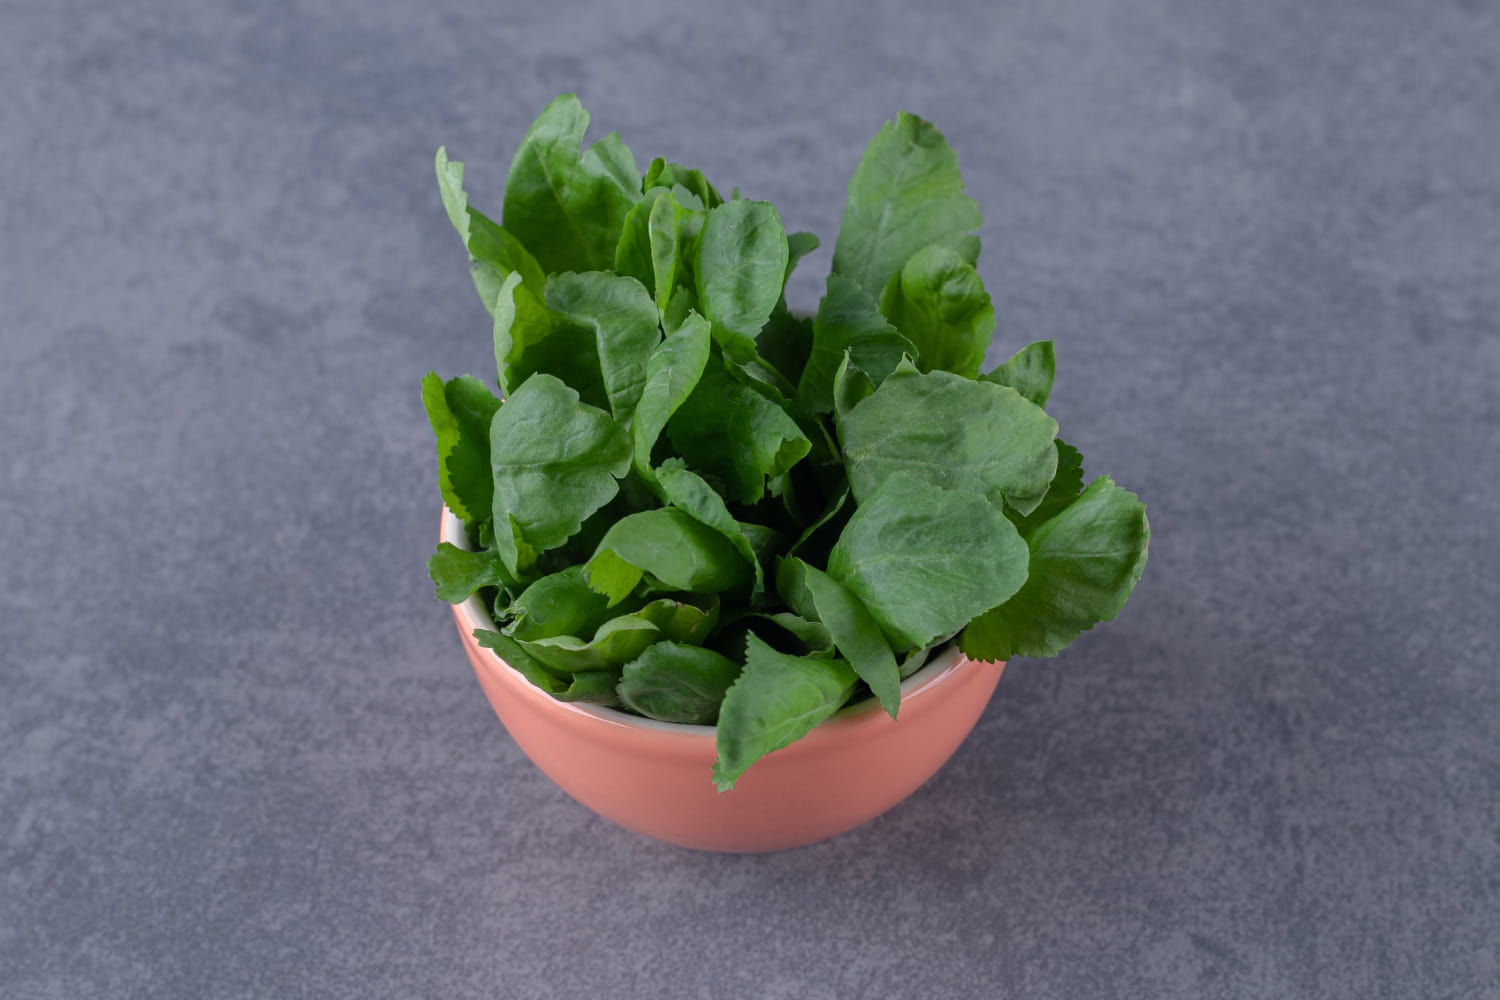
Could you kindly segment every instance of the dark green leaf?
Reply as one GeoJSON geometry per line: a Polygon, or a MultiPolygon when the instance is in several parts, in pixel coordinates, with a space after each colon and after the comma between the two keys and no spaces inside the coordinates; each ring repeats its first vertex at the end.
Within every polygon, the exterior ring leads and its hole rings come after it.
{"type": "Polygon", "coordinates": [[[490,425],[501,404],[480,381],[469,375],[445,382],[435,373],[429,373],[422,382],[422,399],[436,439],[440,489],[445,503],[452,512],[467,524],[476,524],[489,517],[493,494],[490,467],[490,425]]]}
{"type": "Polygon", "coordinates": [[[1007,361],[986,375],[982,376],[983,380],[1010,387],[1038,406],[1045,406],[1050,396],[1055,376],[1055,357],[1053,341],[1039,341],[1031,344],[1019,351],[1007,361]]]}
{"type": "Polygon", "coordinates": [[[519,642],[504,634],[489,630],[477,629],[472,633],[480,646],[495,650],[503,662],[515,669],[533,684],[550,694],[556,695],[566,689],[567,684],[551,673],[525,650],[519,642]]]}
{"type": "Polygon", "coordinates": [[[791,233],[787,235],[788,249],[788,259],[783,280],[783,288],[801,259],[821,246],[821,241],[814,233],[803,231],[791,233]]]}
{"type": "Polygon", "coordinates": [[[859,504],[829,556],[828,573],[864,603],[899,651],[929,645],[937,638],[957,632],[980,614],[1013,596],[1027,579],[1027,545],[998,507],[976,492],[943,489],[904,472],[890,477],[878,491],[859,504]]]}
{"type": "Polygon", "coordinates": [[[614,253],[626,214],[641,196],[641,179],[628,148],[613,133],[583,153],[582,142],[590,117],[571,93],[556,98],[533,123],[512,161],[504,197],[504,226],[531,250],[545,272],[603,270],[613,266],[614,253]]]}
{"type": "Polygon", "coordinates": [[[1083,491],[1084,473],[1081,452],[1059,439],[1055,442],[1058,456],[1057,471],[1041,503],[1029,514],[1023,516],[1008,507],[1006,513],[1023,536],[1028,538],[1035,529],[1061,512],[1074,502],[1083,491]]]}
{"type": "Polygon", "coordinates": [[[648,362],[661,339],[657,309],[646,289],[634,279],[603,272],[557,274],[548,282],[546,295],[548,306],[555,312],[591,329],[604,385],[616,422],[628,427],[641,396],[647,377],[648,362]]]}
{"type": "Polygon", "coordinates": [[[729,356],[743,363],[755,358],[755,339],[780,299],[789,256],[787,238],[775,208],[767,202],[730,201],[709,212],[699,235],[695,277],[700,312],[712,322],[715,339],[729,356]]]}
{"type": "Polygon", "coordinates": [[[1011,389],[943,372],[922,373],[905,363],[873,393],[844,414],[838,425],[845,461],[855,498],[862,503],[890,476],[903,470],[942,488],[972,490],[998,503],[1002,498],[1023,514],[1036,508],[1056,472],[1055,420],[1011,389]]]}
{"type": "Polygon", "coordinates": [[[879,624],[860,600],[837,581],[799,559],[791,558],[782,561],[778,570],[777,587],[784,599],[802,617],[818,621],[825,625],[839,650],[892,718],[896,718],[900,700],[900,680],[897,662],[879,624]]]}
{"type": "Polygon", "coordinates": [[[1144,570],[1149,546],[1149,527],[1144,506],[1135,495],[1115,485],[1108,475],[1096,479],[1075,502],[1029,535],[1030,573],[1025,585],[1012,598],[975,620],[965,631],[960,644],[967,656],[980,660],[1005,660],[1017,656],[1051,657],[1058,653],[1084,631],[1117,615],[1144,570]]]}
{"type": "Polygon", "coordinates": [[[719,593],[750,583],[751,571],[740,554],[724,536],[680,510],[665,508],[636,513],[623,518],[608,531],[586,568],[590,586],[609,597],[611,605],[619,603],[643,580],[656,589],[691,592],[700,594],[719,593]]]}
{"type": "Polygon", "coordinates": [[[896,330],[880,312],[874,299],[852,280],[833,273],[827,280],[827,290],[814,321],[811,351],[799,385],[799,398],[816,413],[834,410],[833,388],[838,370],[846,357],[877,385],[897,367],[904,356],[916,357],[917,350],[912,341],[896,330]]]}
{"type": "Polygon", "coordinates": [[[621,703],[615,690],[621,676],[619,670],[601,670],[599,671],[581,671],[572,675],[571,681],[566,688],[556,694],[558,700],[566,702],[584,702],[613,708],[621,703]]]}
{"type": "Polygon", "coordinates": [[[508,587],[513,582],[493,552],[481,551],[477,552],[461,549],[447,542],[440,542],[428,563],[429,575],[435,585],[437,599],[456,604],[464,601],[475,592],[486,587],[508,587]]]}
{"type": "Polygon", "coordinates": [[[724,536],[743,557],[753,571],[754,577],[752,599],[764,589],[763,571],[744,529],[731,515],[723,499],[700,477],[685,466],[680,459],[672,459],[662,465],[656,472],[664,500],[724,536]]]}
{"type": "Polygon", "coordinates": [[[740,776],[760,758],[799,739],[838,710],[852,693],[857,677],[848,664],[839,659],[795,657],[780,653],[752,634],[748,637],[745,667],[722,701],[716,731],[718,757],[712,774],[719,791],[731,790],[740,776]]]}
{"type": "Polygon", "coordinates": [[[918,117],[902,112],[894,124],[887,123],[869,144],[849,184],[846,206],[835,248],[833,271],[855,281],[872,295],[878,295],[912,255],[935,243],[977,254],[977,241],[964,235],[978,229],[983,221],[976,203],[966,193],[955,155],[938,130],[918,117]]]}
{"type": "Polygon", "coordinates": [[[713,724],[723,697],[740,672],[740,665],[719,654],[700,647],[664,641],[650,646],[636,659],[625,665],[617,690],[621,701],[629,708],[649,718],[668,722],[690,724],[713,724]]]}
{"type": "MultiPolygon", "coordinates": [[[[491,461],[494,479],[494,508],[497,525],[511,518],[525,541],[539,552],[561,545],[577,532],[586,518],[614,497],[631,461],[628,436],[607,413],[580,402],[578,393],[550,375],[538,374],[528,379],[497,412],[491,430],[491,461]]],[[[518,569],[514,544],[504,531],[497,531],[497,544],[513,573],[518,569]]]]}
{"type": "Polygon", "coordinates": [[[607,600],[588,586],[581,566],[572,566],[537,580],[511,602],[509,612],[514,617],[505,632],[520,640],[529,641],[562,636],[592,635],[596,629],[611,617],[607,600]]]}
{"type": "Polygon", "coordinates": [[[915,346],[918,366],[923,371],[946,370],[971,379],[979,375],[995,326],[995,313],[977,271],[953,250],[934,244],[915,253],[885,287],[879,309],[915,346]]]}

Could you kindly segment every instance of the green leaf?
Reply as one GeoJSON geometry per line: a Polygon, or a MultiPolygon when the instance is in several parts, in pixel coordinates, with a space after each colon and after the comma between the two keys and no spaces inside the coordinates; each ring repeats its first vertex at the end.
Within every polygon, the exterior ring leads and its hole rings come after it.
{"type": "Polygon", "coordinates": [[[668,187],[681,186],[694,194],[705,209],[711,209],[723,203],[724,199],[708,181],[701,171],[656,158],[649,165],[643,180],[646,190],[657,186],[668,187]]]}
{"type": "Polygon", "coordinates": [[[468,375],[444,382],[436,373],[429,373],[422,382],[422,398],[436,441],[440,489],[445,503],[452,512],[467,524],[476,524],[489,517],[493,493],[490,468],[490,424],[501,404],[480,381],[468,375]]]}
{"type": "Polygon", "coordinates": [[[1053,341],[1039,341],[1031,344],[1019,351],[1004,363],[982,377],[983,380],[1010,387],[1038,406],[1045,406],[1050,396],[1055,376],[1055,357],[1053,341]]]}
{"type": "Polygon", "coordinates": [[[776,210],[770,203],[744,200],[728,202],[708,212],[699,237],[695,273],[699,311],[713,323],[714,337],[728,355],[741,363],[755,359],[755,339],[779,301],[789,258],[787,238],[776,210]]]}
{"type": "Polygon", "coordinates": [[[790,606],[802,617],[818,621],[826,626],[835,644],[891,717],[896,718],[900,700],[900,680],[898,664],[879,624],[860,600],[837,581],[799,559],[790,558],[781,561],[777,578],[778,590],[790,606]]]}
{"type": "Polygon", "coordinates": [[[486,551],[470,551],[459,548],[447,542],[440,542],[428,562],[429,575],[435,585],[437,599],[456,604],[464,601],[475,592],[486,587],[509,587],[513,581],[494,553],[486,551]]]}
{"type": "Polygon", "coordinates": [[[534,374],[543,373],[555,376],[576,390],[587,404],[602,408],[609,405],[593,328],[552,312],[544,300],[544,292],[533,293],[516,272],[504,279],[493,309],[493,331],[495,355],[500,385],[508,395],[534,374]]]}
{"type": "Polygon", "coordinates": [[[871,377],[855,364],[854,365],[847,352],[840,362],[834,378],[833,401],[836,424],[842,434],[843,419],[853,408],[873,394],[876,387],[871,377]]]}
{"type": "Polygon", "coordinates": [[[483,629],[477,629],[472,633],[480,646],[494,650],[504,662],[522,674],[529,682],[550,694],[557,695],[568,686],[529,654],[518,641],[502,633],[483,629]]]}
{"type": "Polygon", "coordinates": [[[634,278],[649,289],[654,283],[654,277],[649,236],[649,219],[656,202],[669,193],[667,188],[647,188],[641,200],[632,207],[623,221],[621,234],[615,250],[613,270],[619,275],[634,278]]]}
{"type": "Polygon", "coordinates": [[[764,494],[766,477],[783,474],[811,451],[811,443],[793,418],[784,410],[761,393],[733,378],[722,362],[709,361],[692,393],[668,422],[667,433],[678,454],[697,471],[722,481],[726,498],[749,506],[759,501],[764,494]]]}
{"type": "Polygon", "coordinates": [[[836,655],[834,639],[827,626],[819,621],[810,620],[799,615],[787,612],[757,615],[752,617],[772,622],[791,635],[795,637],[801,648],[798,655],[820,658],[832,657],[836,655]]]}
{"type": "Polygon", "coordinates": [[[504,631],[517,639],[529,641],[562,636],[592,635],[597,628],[611,617],[607,601],[587,585],[582,566],[572,566],[536,580],[510,603],[509,612],[514,618],[504,631]]]}
{"type": "Polygon", "coordinates": [[[827,290],[814,321],[812,347],[800,381],[798,397],[816,413],[834,410],[834,385],[836,376],[846,357],[877,385],[897,368],[904,356],[917,356],[914,343],[895,329],[880,312],[874,299],[852,280],[833,273],[827,280],[827,290]]]}
{"type": "Polygon", "coordinates": [[[1007,507],[1006,514],[1024,537],[1028,537],[1035,529],[1061,512],[1074,502],[1084,490],[1084,473],[1081,452],[1059,439],[1055,442],[1058,456],[1057,472],[1040,504],[1030,513],[1024,516],[1007,507]]]}
{"type": "Polygon", "coordinates": [[[513,157],[504,195],[504,225],[530,249],[545,272],[603,270],[611,267],[625,216],[642,195],[641,179],[630,152],[613,132],[584,153],[581,144],[590,118],[575,96],[568,94],[555,98],[534,122],[513,157]]]}
{"type": "MultiPolygon", "coordinates": [[[[463,186],[464,166],[462,162],[449,160],[445,148],[437,150],[435,166],[441,195],[450,220],[470,254],[471,273],[477,292],[492,315],[502,294],[510,295],[510,289],[503,289],[505,280],[514,272],[520,275],[527,292],[534,298],[540,295],[546,278],[535,259],[515,237],[471,206],[463,186]]],[[[523,303],[522,314],[529,314],[531,302],[523,303]]]]}
{"type": "Polygon", "coordinates": [[[710,326],[707,320],[695,313],[688,313],[685,321],[665,338],[648,360],[646,380],[631,428],[634,462],[637,472],[650,483],[656,478],[651,468],[652,450],[668,421],[696,387],[710,356],[710,326]]]}
{"type": "Polygon", "coordinates": [[[663,641],[650,646],[638,658],[624,665],[617,692],[625,706],[646,717],[667,722],[690,724],[712,724],[717,717],[723,697],[740,672],[740,665],[715,652],[695,646],[663,641]]]}
{"type": "Polygon", "coordinates": [[[616,421],[625,426],[629,425],[645,385],[649,360],[661,339],[657,309],[646,289],[635,279],[603,272],[557,274],[548,282],[546,296],[548,305],[553,311],[591,329],[604,386],[616,421]]]}
{"type": "MultiPolygon", "coordinates": [[[[539,552],[561,545],[580,529],[584,520],[615,496],[630,464],[630,445],[625,431],[606,413],[579,401],[579,394],[551,375],[537,374],[528,379],[496,413],[491,429],[491,460],[494,482],[494,512],[498,524],[511,517],[524,540],[539,552]]],[[[516,556],[506,544],[506,532],[497,532],[497,542],[511,572],[517,572],[516,556]]]]}
{"type": "Polygon", "coordinates": [[[829,556],[828,573],[863,602],[899,651],[929,645],[936,639],[956,632],[982,613],[1013,596],[1027,579],[1027,546],[999,508],[974,491],[944,489],[906,473],[891,476],[877,492],[859,504],[829,556]]]}
{"type": "Polygon", "coordinates": [[[748,637],[745,667],[722,701],[716,731],[717,757],[712,776],[720,792],[730,790],[749,767],[765,755],[793,743],[837,711],[848,699],[858,678],[848,664],[838,659],[796,657],[780,653],[752,634],[748,637]]]}
{"type": "Polygon", "coordinates": [[[574,636],[557,636],[534,640],[518,640],[529,655],[555,673],[568,674],[615,669],[637,657],[650,645],[661,638],[661,631],[654,623],[636,613],[610,619],[599,627],[592,638],[586,641],[574,636]]]}
{"type": "Polygon", "coordinates": [[[678,509],[664,508],[630,514],[609,529],[585,569],[590,586],[609,597],[612,606],[627,597],[643,579],[655,589],[692,592],[699,594],[720,593],[748,584],[751,574],[739,552],[723,535],[678,509]]]}
{"type": "Polygon", "coordinates": [[[654,282],[655,300],[659,309],[665,313],[673,296],[680,286],[691,286],[693,282],[690,264],[696,257],[697,248],[706,213],[683,203],[688,194],[679,187],[655,201],[647,222],[648,246],[654,282]]]}
{"type": "Polygon", "coordinates": [[[905,363],[872,394],[844,413],[838,427],[850,482],[857,501],[864,502],[894,473],[906,471],[941,488],[972,490],[998,503],[1002,498],[1024,515],[1034,509],[1046,492],[1056,470],[1056,422],[1041,409],[1006,387],[967,379],[947,372],[921,373],[905,363]]]}
{"type": "Polygon", "coordinates": [[[977,205],[966,193],[955,155],[935,126],[903,111],[894,124],[887,123],[868,145],[851,180],[833,260],[833,271],[852,279],[872,295],[878,295],[906,261],[921,249],[936,243],[977,255],[977,241],[964,235],[978,229],[983,221],[977,205]]]}
{"type": "Polygon", "coordinates": [[[958,254],[942,245],[931,245],[914,254],[884,288],[879,309],[915,346],[918,365],[922,371],[946,370],[971,379],[979,375],[995,326],[995,316],[991,301],[976,270],[958,254]]]}
{"type": "Polygon", "coordinates": [[[1010,599],[977,619],[965,630],[960,643],[966,655],[978,660],[1006,660],[1016,656],[1052,657],[1095,624],[1115,618],[1144,570],[1149,546],[1149,527],[1144,506],[1135,495],[1115,485],[1109,476],[1097,478],[1074,503],[1034,531],[1027,540],[1030,551],[1030,573],[1024,586],[1010,599]]]}
{"type": "Polygon", "coordinates": [[[787,235],[788,253],[788,258],[783,279],[783,288],[801,259],[821,247],[821,241],[814,233],[803,231],[791,233],[787,235]]]}
{"type": "Polygon", "coordinates": [[[731,543],[753,570],[752,600],[764,590],[763,571],[752,545],[743,528],[730,513],[723,499],[700,477],[685,466],[680,459],[671,459],[656,471],[664,500],[720,534],[731,543]]]}
{"type": "Polygon", "coordinates": [[[612,708],[621,704],[615,690],[621,675],[618,670],[602,670],[600,671],[581,671],[572,675],[571,681],[566,688],[556,694],[558,700],[566,702],[584,702],[612,708]]]}
{"type": "Polygon", "coordinates": [[[842,510],[849,498],[849,492],[846,485],[832,498],[824,509],[814,521],[808,525],[787,552],[787,557],[796,556],[816,533],[831,522],[842,510]]]}

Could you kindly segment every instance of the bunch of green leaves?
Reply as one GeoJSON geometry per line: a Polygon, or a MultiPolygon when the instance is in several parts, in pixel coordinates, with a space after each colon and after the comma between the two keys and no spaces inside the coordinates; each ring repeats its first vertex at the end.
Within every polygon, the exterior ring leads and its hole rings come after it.
{"type": "Polygon", "coordinates": [[[1055,375],[1052,343],[1033,343],[990,372],[982,372],[996,319],[976,266],[981,213],[965,191],[954,153],[933,125],[904,112],[875,135],[854,172],[823,298],[811,318],[789,311],[783,291],[796,262],[820,244],[813,234],[787,231],[771,203],[724,196],[697,170],[656,158],[643,171],[615,132],[584,149],[588,115],[573,95],[562,95],[538,116],[513,157],[498,223],[469,204],[463,165],[438,150],[436,166],[443,203],[468,252],[473,282],[492,318],[499,397],[477,378],[426,376],[422,396],[436,436],[441,495],[465,526],[468,546],[441,543],[428,566],[440,599],[459,603],[479,593],[496,621],[478,640],[555,698],[608,705],[658,720],[717,726],[716,784],[726,790],[759,758],[796,740],[851,701],[870,697],[896,718],[904,679],[946,643],[979,660],[1052,656],[1094,624],[1115,617],[1145,566],[1149,530],[1141,501],[1103,475],[1085,487],[1082,460],[1044,409],[1055,375]]]}

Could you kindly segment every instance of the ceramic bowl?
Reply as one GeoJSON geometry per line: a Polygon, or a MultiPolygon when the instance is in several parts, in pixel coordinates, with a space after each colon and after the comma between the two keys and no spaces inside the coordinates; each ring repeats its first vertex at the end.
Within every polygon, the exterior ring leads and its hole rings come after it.
{"type": "MultiPolygon", "coordinates": [[[[496,626],[476,596],[453,609],[462,642],[488,700],[517,744],[550,779],[584,806],[632,831],[679,846],[720,852],[761,852],[807,845],[847,831],[877,817],[909,796],[943,765],[975,725],[1000,680],[1004,664],[970,661],[955,648],[942,651],[903,683],[899,720],[891,720],[871,699],[843,709],[795,743],[754,763],[730,792],[718,793],[710,777],[715,754],[715,727],[664,723],[593,705],[560,702],[539,689],[473,638],[472,631],[496,626]]],[[[467,548],[460,521],[445,509],[441,539],[467,548]]]]}

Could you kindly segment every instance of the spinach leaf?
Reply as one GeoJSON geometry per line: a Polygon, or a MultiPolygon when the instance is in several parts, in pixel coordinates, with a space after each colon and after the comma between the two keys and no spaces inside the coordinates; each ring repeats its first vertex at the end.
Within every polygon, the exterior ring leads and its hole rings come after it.
{"type": "Polygon", "coordinates": [[[607,707],[614,707],[620,704],[616,691],[616,686],[620,677],[620,670],[583,671],[573,674],[567,687],[554,695],[558,700],[566,702],[582,702],[595,704],[607,707]]]}
{"type": "Polygon", "coordinates": [[[743,557],[753,570],[752,601],[764,590],[763,570],[743,526],[733,518],[723,500],[702,478],[687,468],[680,459],[671,459],[656,471],[664,499],[674,507],[687,513],[700,522],[723,535],[743,557]]]}
{"type": "Polygon", "coordinates": [[[778,652],[753,634],[748,635],[745,666],[721,703],[716,732],[717,757],[712,776],[720,792],[730,790],[749,767],[765,755],[795,742],[839,709],[852,693],[857,677],[847,663],[838,659],[797,657],[778,652]]]}
{"type": "Polygon", "coordinates": [[[699,238],[706,218],[705,213],[686,200],[691,196],[680,186],[656,201],[647,220],[648,249],[652,266],[656,304],[663,313],[668,309],[672,297],[680,287],[693,285],[690,264],[696,257],[699,238]]]}
{"type": "Polygon", "coordinates": [[[565,635],[533,640],[517,640],[527,653],[554,673],[567,674],[615,669],[637,657],[650,645],[661,638],[661,631],[654,623],[639,614],[630,614],[608,620],[598,628],[593,637],[586,641],[577,637],[565,635]]]}
{"type": "Polygon", "coordinates": [[[661,342],[648,361],[646,380],[631,428],[634,467],[639,475],[648,482],[656,481],[651,464],[652,450],[671,417],[693,391],[701,377],[710,355],[710,326],[707,320],[695,313],[688,313],[686,319],[661,342]]]}
{"type": "Polygon", "coordinates": [[[1024,537],[1029,537],[1034,530],[1072,504],[1084,490],[1084,473],[1081,452],[1059,439],[1055,442],[1058,456],[1057,472],[1040,504],[1030,513],[1024,516],[1007,507],[1006,514],[1024,537]]]}
{"type": "Polygon", "coordinates": [[[1027,540],[1030,553],[1030,575],[1017,593],[999,606],[975,619],[965,630],[960,643],[966,655],[978,660],[1004,660],[1017,656],[1051,657],[1085,631],[1116,616],[1145,568],[1149,544],[1149,526],[1143,505],[1135,495],[1115,485],[1109,476],[1097,478],[1071,505],[1031,533],[1027,540]]]}
{"type": "Polygon", "coordinates": [[[691,724],[711,724],[716,720],[725,693],[740,673],[740,665],[718,653],[696,646],[663,641],[650,646],[638,657],[624,666],[617,691],[625,706],[649,718],[667,722],[691,724]]]}
{"type": "Polygon", "coordinates": [[[697,296],[701,313],[712,322],[715,339],[728,356],[744,364],[756,358],[755,339],[780,299],[789,258],[787,237],[775,208],[768,203],[743,200],[724,203],[708,213],[699,236],[695,272],[697,296]]]}
{"type": "Polygon", "coordinates": [[[585,569],[590,587],[609,597],[611,606],[625,599],[643,580],[652,588],[705,594],[720,593],[748,584],[752,573],[739,552],[723,535],[676,508],[664,508],[634,513],[620,520],[607,532],[585,569]]]}
{"type": "Polygon", "coordinates": [[[561,636],[590,635],[611,616],[607,600],[588,586],[581,566],[571,566],[535,581],[510,602],[509,611],[513,618],[504,631],[517,639],[528,641],[561,636]]]}
{"type": "Polygon", "coordinates": [[[481,647],[493,649],[506,664],[515,669],[534,685],[555,696],[566,690],[568,684],[549,671],[526,651],[518,641],[502,633],[490,630],[476,629],[472,634],[481,647]]]}
{"type": "Polygon", "coordinates": [[[850,482],[857,501],[864,502],[894,473],[906,471],[944,489],[973,490],[997,503],[1002,499],[1024,515],[1038,506],[1056,472],[1056,421],[1010,388],[970,380],[947,372],[919,373],[913,365],[903,363],[880,387],[845,413],[838,425],[850,482]]]}
{"type": "Polygon", "coordinates": [[[915,346],[918,365],[922,371],[945,370],[970,379],[979,375],[996,324],[992,303],[974,267],[952,250],[935,244],[916,252],[886,286],[881,298],[880,310],[915,346]]]}
{"type": "Polygon", "coordinates": [[[781,561],[777,579],[778,592],[800,616],[822,623],[827,629],[839,651],[844,654],[854,671],[867,685],[891,718],[896,719],[900,700],[900,678],[897,662],[874,617],[854,594],[829,576],[799,559],[792,558],[781,561]]]}
{"type": "MultiPolygon", "coordinates": [[[[540,552],[560,545],[578,531],[585,519],[615,496],[631,462],[628,436],[607,413],[580,402],[578,393],[550,375],[536,374],[523,383],[495,415],[490,435],[494,493],[494,513],[497,525],[511,523],[524,541],[540,552]]],[[[497,530],[496,544],[512,573],[518,572],[519,547],[507,531],[497,530]]]]}
{"type": "Polygon", "coordinates": [[[494,553],[487,551],[466,551],[446,542],[440,542],[428,563],[429,575],[436,587],[436,598],[456,604],[464,601],[475,592],[486,587],[508,587],[514,582],[494,553]]]}
{"type": "Polygon", "coordinates": [[[470,254],[471,275],[481,299],[492,315],[502,294],[509,295],[511,289],[503,289],[505,281],[513,272],[519,275],[525,289],[517,293],[528,299],[522,305],[522,313],[530,316],[545,284],[545,276],[536,260],[517,238],[471,206],[463,186],[464,166],[462,162],[449,160],[445,148],[440,147],[436,155],[435,165],[441,196],[450,220],[470,254]]]}
{"type": "Polygon", "coordinates": [[[623,426],[629,426],[646,381],[648,363],[660,340],[658,311],[646,289],[637,280],[605,272],[559,274],[549,281],[546,294],[548,306],[557,313],[591,329],[604,387],[615,419],[623,426]]]}
{"type": "Polygon", "coordinates": [[[468,525],[476,525],[489,517],[493,494],[490,467],[490,425],[500,404],[482,383],[471,376],[464,376],[444,382],[436,373],[429,373],[422,382],[422,400],[436,440],[440,489],[445,503],[451,511],[468,525]]]}
{"type": "Polygon", "coordinates": [[[643,180],[646,189],[658,186],[668,187],[681,186],[694,194],[704,208],[711,209],[723,203],[724,199],[712,186],[700,170],[687,168],[679,164],[669,162],[661,158],[656,158],[649,165],[643,180]]]}
{"type": "Polygon", "coordinates": [[[631,152],[614,132],[584,152],[581,145],[590,117],[573,94],[556,98],[533,123],[513,158],[504,194],[503,225],[530,249],[545,272],[601,270],[611,266],[626,214],[641,196],[642,186],[631,152]]]}
{"type": "Polygon", "coordinates": [[[1040,341],[1028,345],[992,371],[982,376],[982,380],[1011,387],[1038,406],[1045,406],[1050,396],[1055,376],[1055,359],[1053,341],[1040,341]]]}
{"type": "Polygon", "coordinates": [[[879,295],[908,259],[927,246],[937,243],[962,252],[972,263],[978,241],[964,235],[979,228],[983,220],[976,203],[965,192],[956,157],[939,131],[921,118],[902,112],[893,124],[887,123],[868,145],[849,184],[846,205],[834,253],[833,271],[855,281],[871,295],[879,295]]]}
{"type": "Polygon", "coordinates": [[[917,347],[882,315],[874,299],[852,280],[833,273],[827,280],[827,291],[821,302],[813,325],[811,350],[798,387],[799,398],[816,414],[834,410],[834,383],[839,368],[846,357],[877,384],[894,371],[905,356],[917,357],[917,347]]]}
{"type": "Polygon", "coordinates": [[[929,645],[939,637],[955,633],[980,614],[1013,596],[1027,579],[1028,555],[1026,544],[1000,510],[978,493],[962,490],[946,490],[906,473],[897,473],[857,508],[829,556],[828,573],[863,602],[898,651],[929,645]]]}

